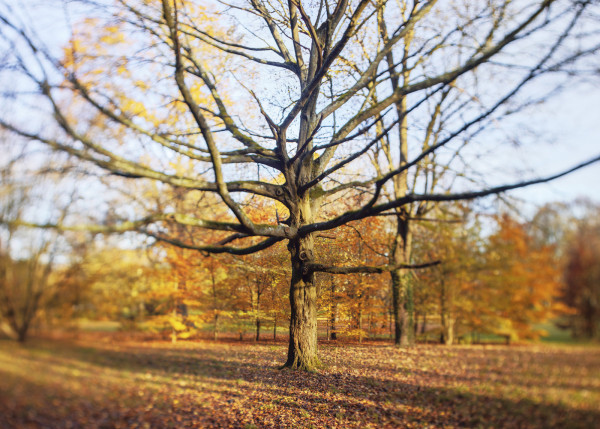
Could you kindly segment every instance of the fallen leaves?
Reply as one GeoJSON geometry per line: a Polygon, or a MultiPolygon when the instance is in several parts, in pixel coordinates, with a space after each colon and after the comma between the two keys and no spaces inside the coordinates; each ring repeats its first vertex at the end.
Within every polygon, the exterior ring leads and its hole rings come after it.
{"type": "Polygon", "coordinates": [[[375,343],[368,346],[321,346],[320,356],[325,366],[319,373],[279,371],[274,363],[284,359],[285,346],[242,343],[184,342],[126,342],[114,343],[83,340],[79,342],[37,341],[23,348],[7,341],[0,342],[0,427],[71,427],[75,428],[132,427],[198,428],[211,427],[259,428],[278,427],[308,428],[451,427],[593,427],[600,416],[600,348],[466,346],[462,347],[420,346],[407,350],[375,343]]]}

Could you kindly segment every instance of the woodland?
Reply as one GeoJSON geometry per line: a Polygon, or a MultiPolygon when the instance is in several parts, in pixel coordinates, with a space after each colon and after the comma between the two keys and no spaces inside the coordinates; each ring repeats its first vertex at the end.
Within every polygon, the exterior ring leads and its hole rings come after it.
{"type": "Polygon", "coordinates": [[[32,0],[19,3],[0,0],[0,348],[0,427],[593,427],[600,414],[600,202],[575,194],[533,203],[514,191],[544,186],[581,171],[597,171],[600,157],[590,142],[559,141],[554,126],[566,117],[548,106],[574,92],[598,90],[600,4],[592,0],[396,0],[228,0],[32,0]],[[571,143],[586,149],[578,160],[547,168],[548,157],[571,143]]]}

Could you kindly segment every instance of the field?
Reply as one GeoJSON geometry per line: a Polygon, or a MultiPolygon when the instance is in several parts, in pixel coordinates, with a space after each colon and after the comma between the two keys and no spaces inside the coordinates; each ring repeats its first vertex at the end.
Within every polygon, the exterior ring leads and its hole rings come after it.
{"type": "Polygon", "coordinates": [[[277,367],[285,359],[285,344],[193,341],[176,343],[153,341],[115,340],[106,335],[87,336],[79,339],[33,340],[24,346],[5,340],[0,342],[0,428],[164,428],[209,427],[260,428],[279,427],[287,428],[472,427],[593,428],[600,422],[600,347],[532,346],[462,346],[450,347],[421,345],[409,350],[399,349],[383,343],[334,345],[322,344],[319,351],[324,367],[317,373],[279,371],[277,367]]]}

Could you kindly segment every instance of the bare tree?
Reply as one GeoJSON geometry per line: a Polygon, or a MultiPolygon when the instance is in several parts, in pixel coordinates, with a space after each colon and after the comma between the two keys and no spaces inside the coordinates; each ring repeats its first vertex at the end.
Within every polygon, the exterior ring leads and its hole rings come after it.
{"type": "MultiPolygon", "coordinates": [[[[25,183],[16,179],[15,163],[3,164],[0,179],[0,218],[4,221],[0,227],[0,322],[6,322],[19,342],[24,342],[42,311],[50,309],[59,291],[56,280],[52,278],[55,271],[55,259],[61,248],[55,231],[35,230],[19,227],[16,222],[34,205],[42,202],[36,196],[40,182],[32,183],[25,183]]],[[[68,204],[54,220],[59,223],[63,221],[67,212],[68,204]]]]}
{"type": "Polygon", "coordinates": [[[251,254],[286,239],[291,261],[289,350],[285,367],[307,369],[317,368],[317,321],[315,273],[395,272],[429,264],[411,264],[409,222],[417,204],[472,199],[554,179],[599,160],[599,156],[552,176],[459,192],[438,192],[429,183],[431,158],[461,151],[462,143],[512,107],[509,102],[540,76],[573,68],[598,49],[583,23],[594,2],[565,0],[460,2],[339,0],[302,1],[234,0],[203,8],[200,2],[173,0],[158,2],[116,0],[113,4],[86,2],[78,14],[94,13],[73,30],[73,38],[58,59],[39,39],[43,29],[25,25],[22,13],[5,3],[0,10],[0,26],[7,65],[2,78],[27,83],[5,91],[19,108],[0,119],[1,126],[19,136],[42,143],[119,177],[159,182],[178,189],[215,193],[230,215],[210,218],[210,212],[178,213],[168,206],[138,218],[116,219],[105,225],[52,224],[46,227],[112,232],[135,230],[177,246],[215,253],[251,254]],[[343,267],[320,264],[313,242],[322,231],[332,230],[351,221],[389,213],[397,217],[399,236],[390,265],[377,267],[343,267]],[[433,115],[428,116],[437,137],[433,141],[419,138],[409,159],[410,124],[406,116],[436,105],[444,106],[450,99],[461,112],[442,123],[433,115]],[[222,231],[222,240],[197,244],[166,235],[166,223],[222,231]],[[249,194],[286,207],[271,221],[253,221],[243,207],[246,200],[236,194],[249,194]],[[499,70],[511,78],[503,82],[507,89],[478,100],[467,91],[491,72],[499,70]],[[324,202],[344,194],[363,195],[354,209],[334,214],[321,209],[324,202]],[[372,168],[367,159],[387,144],[390,160],[387,170],[372,168]],[[194,167],[183,174],[165,161],[183,158],[194,167]],[[426,186],[408,187],[406,178],[419,176],[426,186]],[[31,109],[41,109],[44,127],[32,119],[31,109]],[[398,136],[386,140],[395,128],[398,136]]]}

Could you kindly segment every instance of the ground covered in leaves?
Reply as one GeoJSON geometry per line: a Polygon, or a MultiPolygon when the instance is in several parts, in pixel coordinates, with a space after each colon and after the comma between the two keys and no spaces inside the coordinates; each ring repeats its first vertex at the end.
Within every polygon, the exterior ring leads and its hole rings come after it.
{"type": "Polygon", "coordinates": [[[0,428],[157,428],[214,427],[255,428],[484,427],[594,428],[600,421],[600,347],[521,346],[418,346],[407,351],[386,344],[346,345],[321,344],[319,353],[325,367],[316,373],[277,370],[278,365],[285,360],[286,346],[269,344],[194,342],[116,341],[106,337],[74,340],[34,340],[22,347],[10,341],[0,341],[0,428]]]}

